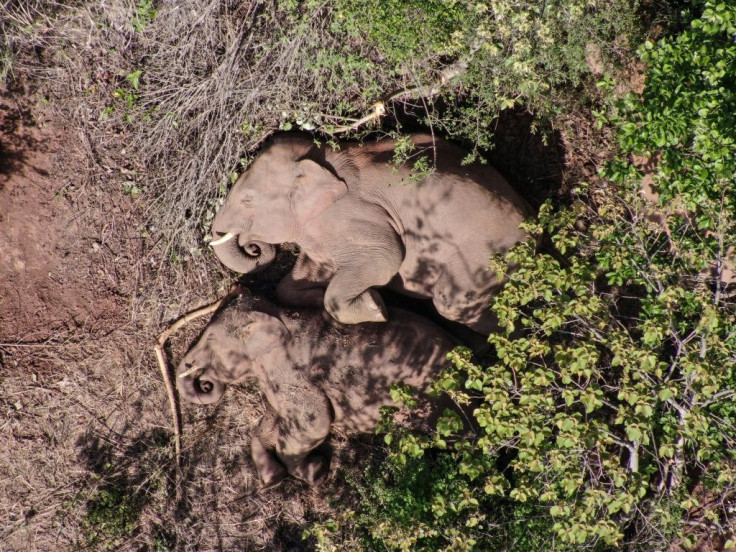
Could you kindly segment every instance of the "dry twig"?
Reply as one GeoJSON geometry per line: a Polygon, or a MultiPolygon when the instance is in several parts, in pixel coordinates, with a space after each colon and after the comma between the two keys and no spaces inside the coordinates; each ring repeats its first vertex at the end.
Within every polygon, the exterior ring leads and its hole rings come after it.
{"type": "Polygon", "coordinates": [[[15,343],[3,342],[0,345],[1,348],[42,348],[57,347],[61,344],[58,343],[36,342],[19,342],[15,343]]]}
{"type": "Polygon", "coordinates": [[[433,85],[418,86],[402,89],[389,94],[377,102],[372,107],[372,111],[365,116],[350,123],[352,124],[340,126],[330,131],[322,129],[332,135],[341,134],[358,128],[367,123],[378,121],[387,113],[386,105],[392,101],[403,98],[420,97],[420,98],[431,97],[437,94],[441,88],[453,79],[459,76],[467,71],[470,56],[480,47],[480,44],[473,49],[469,55],[463,57],[442,71],[438,80],[433,85]]]}
{"type": "Polygon", "coordinates": [[[154,351],[164,381],[174,428],[175,450],[175,460],[178,475],[180,467],[181,443],[181,432],[180,415],[175,396],[175,388],[168,371],[164,349],[166,341],[178,330],[193,320],[216,311],[222,305],[232,297],[244,291],[242,287],[235,285],[225,297],[209,305],[194,310],[179,318],[158,336],[154,351]]]}

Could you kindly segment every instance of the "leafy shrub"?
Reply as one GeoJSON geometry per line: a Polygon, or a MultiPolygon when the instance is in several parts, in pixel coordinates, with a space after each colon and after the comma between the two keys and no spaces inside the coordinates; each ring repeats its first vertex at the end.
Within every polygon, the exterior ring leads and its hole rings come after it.
{"type": "MultiPolygon", "coordinates": [[[[415,493],[413,509],[395,509],[396,499],[376,500],[344,521],[343,533],[353,526],[374,536],[385,526],[392,539],[383,541],[387,549],[431,546],[438,550],[489,550],[498,537],[508,550],[606,550],[625,546],[640,550],[664,550],[675,540],[691,546],[699,534],[685,523],[696,505],[701,509],[695,524],[704,536],[729,538],[733,531],[729,498],[736,490],[736,309],[722,276],[736,241],[734,119],[735,8],[709,1],[701,3],[702,13],[677,37],[644,44],[641,56],[649,63],[646,93],[627,99],[609,119],[618,127],[623,153],[643,154],[655,161],[653,177],[662,205],[654,205],[641,197],[642,172],[624,156],[610,165],[594,185],[582,184],[574,191],[570,208],[555,209],[548,202],[527,228],[533,236],[550,235],[554,250],[538,251],[534,240],[518,246],[505,258],[518,266],[492,304],[507,334],[490,336],[499,359],[488,366],[474,364],[466,350],[452,352],[453,366],[435,384],[461,402],[480,401],[473,414],[483,431],[478,439],[460,439],[449,445],[446,421],[430,439],[395,432],[389,436],[392,461],[431,466],[438,453],[449,470],[432,473],[453,486],[442,497],[455,515],[446,516],[431,507],[439,498],[415,493]],[[518,521],[524,540],[514,539],[495,525],[499,503],[518,521]],[[713,498],[710,505],[700,504],[691,495],[697,485],[713,498]],[[507,472],[496,461],[502,453],[508,460],[507,472]],[[428,454],[431,446],[445,452],[428,454]]],[[[413,490],[385,477],[370,476],[363,490],[389,485],[382,497],[413,490]]],[[[322,527],[321,547],[334,546],[336,534],[322,527]]],[[[363,538],[356,549],[370,549],[372,542],[363,538]]],[[[503,270],[504,262],[493,263],[496,270],[503,270]]]]}
{"type": "Polygon", "coordinates": [[[613,119],[622,126],[621,142],[625,150],[648,156],[656,151],[660,152],[655,179],[661,203],[674,203],[695,214],[698,229],[713,228],[718,220],[712,209],[722,207],[730,213],[736,212],[736,194],[732,193],[736,168],[736,38],[736,8],[730,3],[702,2],[703,14],[691,22],[691,27],[673,39],[662,39],[656,45],[648,40],[640,50],[641,59],[648,64],[646,91],[641,98],[631,97],[623,109],[628,120],[613,119]]]}
{"type": "Polygon", "coordinates": [[[596,47],[606,61],[618,61],[626,47],[622,40],[637,40],[636,2],[624,0],[610,0],[605,2],[565,1],[523,3],[495,0],[491,2],[422,0],[406,2],[395,0],[335,0],[336,14],[330,29],[368,45],[368,53],[376,69],[394,75],[399,87],[424,89],[436,85],[443,71],[450,69],[460,86],[442,93],[443,111],[430,116],[428,121],[476,146],[491,147],[492,123],[500,110],[519,105],[548,117],[574,102],[581,101],[581,93],[571,94],[571,89],[581,88],[590,75],[585,53],[591,46],[596,47]]]}
{"type": "Polygon", "coordinates": [[[434,552],[440,550],[482,550],[505,549],[510,543],[528,550],[542,550],[548,548],[552,538],[551,523],[543,518],[544,510],[537,504],[518,505],[508,500],[482,495],[473,495],[465,477],[458,472],[457,461],[454,455],[434,449],[413,456],[402,453],[390,456],[380,467],[367,469],[364,475],[366,484],[359,487],[360,502],[363,506],[359,515],[351,511],[344,511],[335,518],[306,530],[306,535],[316,537],[319,549],[324,551],[353,550],[434,552]],[[475,532],[469,539],[464,526],[475,532]]]}

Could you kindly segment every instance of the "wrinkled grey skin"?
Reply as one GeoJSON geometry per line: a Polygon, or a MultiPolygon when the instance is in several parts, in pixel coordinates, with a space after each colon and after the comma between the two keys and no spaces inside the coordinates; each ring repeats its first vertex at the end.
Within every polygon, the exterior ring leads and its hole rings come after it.
{"type": "Polygon", "coordinates": [[[436,163],[433,173],[419,182],[412,182],[410,169],[392,165],[395,141],[389,140],[368,144],[346,143],[337,151],[327,147],[318,148],[307,135],[287,135],[275,140],[237,181],[213,222],[213,237],[217,239],[230,233],[238,237],[212,247],[222,263],[239,273],[260,270],[274,259],[276,244],[297,242],[302,252],[292,272],[278,285],[277,293],[280,303],[297,306],[323,306],[337,321],[347,324],[387,320],[386,306],[374,287],[386,286],[414,297],[431,298],[440,315],[487,335],[496,329],[488,300],[503,283],[487,266],[490,255],[504,252],[527,236],[518,225],[532,213],[529,207],[494,168],[478,164],[460,165],[465,153],[446,142],[423,134],[412,137],[418,151],[436,163]]]}
{"type": "MultiPolygon", "coordinates": [[[[456,345],[448,334],[424,318],[405,311],[391,308],[388,324],[367,323],[357,326],[340,326],[319,309],[290,309],[277,307],[264,299],[245,292],[214,317],[197,343],[180,362],[177,375],[197,368],[197,372],[177,379],[177,387],[182,398],[195,403],[212,403],[220,398],[227,383],[255,377],[267,400],[269,408],[252,437],[251,454],[264,487],[276,484],[289,474],[313,484],[325,476],[328,468],[327,460],[315,450],[326,438],[332,426],[351,432],[364,432],[374,430],[380,418],[379,407],[392,403],[388,389],[394,383],[403,382],[418,390],[422,398],[431,380],[448,362],[444,356],[456,345]]],[[[435,403],[434,416],[441,406],[435,403]]]]}

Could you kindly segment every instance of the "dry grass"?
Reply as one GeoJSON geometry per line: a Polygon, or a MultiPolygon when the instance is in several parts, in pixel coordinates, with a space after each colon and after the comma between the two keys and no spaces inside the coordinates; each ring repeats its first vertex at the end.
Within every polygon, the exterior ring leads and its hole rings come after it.
{"type": "Polygon", "coordinates": [[[225,400],[214,408],[184,408],[183,494],[180,501],[175,501],[173,449],[165,395],[149,356],[131,356],[145,337],[140,333],[116,332],[93,344],[60,346],[45,356],[54,363],[44,375],[23,371],[23,357],[19,354],[17,369],[2,373],[3,432],[7,437],[0,447],[0,515],[7,521],[0,533],[3,550],[125,549],[202,550],[282,550],[299,544],[303,523],[330,512],[324,497],[339,491],[329,485],[324,494],[312,492],[299,482],[287,481],[280,487],[258,495],[257,477],[248,457],[250,431],[255,426],[262,408],[261,395],[246,385],[230,389],[225,400]]]}
{"type": "Polygon", "coordinates": [[[9,1],[12,16],[4,23],[5,43],[14,54],[6,67],[8,74],[32,78],[36,84],[45,84],[43,93],[83,127],[90,155],[103,170],[122,164],[132,185],[146,191],[150,202],[147,213],[152,226],[180,256],[198,255],[215,211],[223,197],[233,171],[241,170],[250,155],[269,135],[284,125],[300,121],[307,125],[340,121],[332,116],[361,115],[385,92],[423,85],[416,81],[398,82],[387,72],[344,69],[338,62],[347,53],[359,59],[370,59],[377,54],[357,38],[346,44],[330,30],[329,2],[308,2],[292,9],[273,2],[250,1],[192,0],[184,4],[171,0],[152,3],[144,0],[83,1],[70,3],[9,1]],[[104,157],[111,149],[124,156],[115,163],[104,157]],[[130,76],[138,72],[135,87],[130,76]]]}

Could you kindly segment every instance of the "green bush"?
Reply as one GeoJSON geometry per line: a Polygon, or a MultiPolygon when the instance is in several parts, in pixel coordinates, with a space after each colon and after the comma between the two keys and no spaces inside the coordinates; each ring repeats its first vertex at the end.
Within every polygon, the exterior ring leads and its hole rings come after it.
{"type": "Polygon", "coordinates": [[[485,550],[607,550],[612,549],[663,550],[677,540],[687,548],[701,535],[728,538],[732,531],[728,499],[736,490],[736,308],[722,276],[736,244],[734,81],[736,8],[708,1],[698,5],[702,11],[680,35],[644,45],[640,53],[648,65],[646,91],[623,102],[608,120],[618,128],[623,154],[636,153],[655,160],[651,170],[661,205],[652,204],[641,196],[642,171],[624,156],[611,163],[595,184],[581,184],[573,193],[571,207],[556,209],[547,202],[528,228],[532,236],[551,235],[552,250],[538,250],[534,239],[517,247],[492,267],[501,271],[509,260],[518,267],[492,304],[507,335],[491,335],[499,360],[487,366],[474,364],[466,350],[452,352],[453,366],[435,384],[460,402],[479,401],[473,414],[482,431],[479,438],[452,440],[447,419],[429,439],[393,431],[388,437],[391,465],[404,463],[425,471],[442,459],[443,469],[432,471],[431,490],[418,491],[400,479],[370,473],[361,487],[373,500],[341,521],[340,534],[323,525],[317,529],[321,550],[330,550],[348,533],[356,550],[375,549],[376,534],[386,549],[485,550]],[[697,485],[706,490],[712,505],[700,504],[691,492],[697,485]],[[695,525],[684,524],[697,505],[700,509],[695,525]],[[513,519],[514,523],[498,526],[497,519],[513,519]],[[508,459],[508,466],[498,465],[501,453],[508,459]]]}
{"type": "MultiPolygon", "coordinates": [[[[402,1],[335,0],[331,31],[346,38],[337,43],[358,44],[371,62],[370,69],[392,76],[398,88],[426,90],[437,85],[448,71],[455,81],[442,95],[443,108],[439,114],[431,111],[427,121],[476,146],[491,147],[493,121],[501,110],[517,106],[523,106],[544,116],[549,116],[581,100],[583,84],[591,77],[585,53],[592,47],[601,53],[602,62],[621,62],[621,53],[627,49],[622,40],[636,40],[638,34],[636,18],[637,4],[634,0],[612,0],[594,3],[584,0],[523,3],[497,0],[491,2],[422,0],[402,1]]],[[[369,100],[375,101],[393,90],[372,91],[369,100]]]]}
{"type": "Polygon", "coordinates": [[[714,229],[719,219],[712,210],[722,208],[731,214],[736,212],[736,194],[732,193],[736,168],[736,34],[736,8],[732,3],[702,2],[703,14],[692,21],[691,26],[674,39],[662,39],[657,44],[647,41],[640,50],[641,59],[648,65],[646,90],[641,98],[632,97],[623,108],[628,120],[615,119],[622,126],[621,141],[624,150],[649,156],[654,152],[659,153],[655,183],[660,193],[661,203],[674,203],[696,214],[698,229],[714,229]]]}
{"type": "Polygon", "coordinates": [[[368,468],[363,476],[367,484],[359,486],[360,501],[363,506],[359,515],[348,510],[336,518],[310,528],[305,534],[316,537],[320,550],[351,550],[433,552],[440,550],[491,550],[507,548],[511,544],[529,550],[546,550],[552,541],[552,525],[544,516],[544,509],[534,504],[518,505],[507,499],[498,500],[484,495],[472,496],[465,477],[459,474],[455,456],[435,449],[417,457],[390,456],[379,468],[368,468]],[[479,533],[469,538],[464,527],[479,533]]]}

